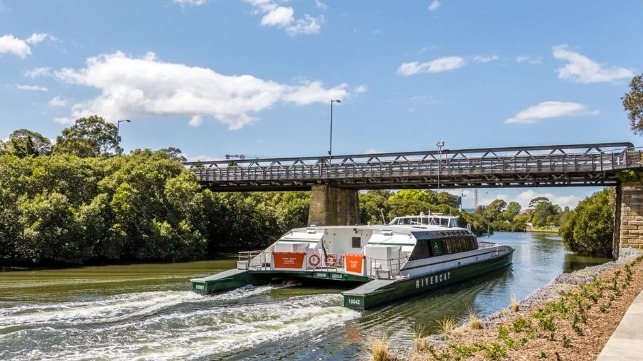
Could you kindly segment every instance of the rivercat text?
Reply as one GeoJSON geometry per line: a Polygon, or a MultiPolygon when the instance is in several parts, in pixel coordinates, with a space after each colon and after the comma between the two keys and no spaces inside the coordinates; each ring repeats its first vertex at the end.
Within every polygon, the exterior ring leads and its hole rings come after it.
{"type": "Polygon", "coordinates": [[[446,272],[438,274],[425,277],[416,280],[416,288],[421,288],[429,285],[438,284],[449,280],[450,278],[450,272],[446,272]]]}

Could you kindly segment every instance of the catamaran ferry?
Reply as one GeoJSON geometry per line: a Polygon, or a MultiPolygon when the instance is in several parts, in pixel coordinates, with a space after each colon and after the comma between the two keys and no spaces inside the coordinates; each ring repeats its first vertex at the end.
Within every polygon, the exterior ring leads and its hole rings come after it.
{"type": "Polygon", "coordinates": [[[191,280],[193,290],[202,293],[221,292],[250,284],[257,285],[283,280],[342,282],[357,284],[356,288],[343,292],[344,306],[352,308],[365,309],[411,295],[424,292],[479,276],[509,266],[512,260],[513,247],[488,242],[479,242],[470,229],[457,227],[457,217],[434,214],[396,217],[388,225],[327,226],[296,228],[285,234],[277,241],[264,250],[240,253],[237,268],[206,277],[191,280]]]}

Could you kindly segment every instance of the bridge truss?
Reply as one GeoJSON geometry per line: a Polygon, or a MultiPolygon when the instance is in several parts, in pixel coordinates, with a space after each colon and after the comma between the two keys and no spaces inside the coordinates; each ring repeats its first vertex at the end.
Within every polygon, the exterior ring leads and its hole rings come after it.
{"type": "Polygon", "coordinates": [[[227,160],[196,162],[188,162],[184,164],[195,172],[203,185],[215,191],[248,191],[309,190],[315,183],[353,189],[453,188],[518,187],[553,186],[597,186],[616,185],[618,171],[642,167],[642,153],[630,143],[610,143],[540,146],[419,151],[415,152],[339,155],[320,157],[304,157],[227,160]]]}

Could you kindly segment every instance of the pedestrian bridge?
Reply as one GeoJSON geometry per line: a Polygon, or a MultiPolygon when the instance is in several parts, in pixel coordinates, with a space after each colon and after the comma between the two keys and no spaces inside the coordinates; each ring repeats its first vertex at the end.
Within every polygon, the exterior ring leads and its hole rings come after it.
{"type": "Polygon", "coordinates": [[[628,142],[610,143],[465,149],[390,153],[340,155],[316,157],[256,158],[185,163],[199,178],[202,185],[214,191],[272,191],[311,190],[308,224],[326,225],[359,224],[358,189],[444,188],[591,186],[616,186],[614,249],[613,256],[618,257],[619,247],[634,247],[643,249],[643,181],[635,177],[624,177],[624,170],[643,169],[643,152],[628,142]]]}
{"type": "Polygon", "coordinates": [[[641,150],[637,149],[629,142],[609,143],[464,149],[450,149],[410,152],[341,155],[314,157],[254,158],[185,163],[199,176],[201,184],[214,191],[242,191],[311,190],[313,186],[322,184],[345,189],[458,188],[567,186],[603,186],[616,184],[618,172],[626,169],[641,168],[641,150]]]}

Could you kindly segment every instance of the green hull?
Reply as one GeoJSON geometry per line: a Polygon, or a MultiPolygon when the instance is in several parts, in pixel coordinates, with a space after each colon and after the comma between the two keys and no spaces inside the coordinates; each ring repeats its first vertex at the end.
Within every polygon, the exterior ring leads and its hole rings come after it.
{"type": "Polygon", "coordinates": [[[366,309],[406,297],[431,291],[435,289],[474,278],[510,266],[512,258],[512,252],[503,256],[485,261],[455,268],[414,278],[392,280],[372,279],[367,277],[348,274],[329,270],[307,271],[281,271],[239,270],[235,269],[222,272],[208,277],[191,280],[193,291],[207,294],[226,291],[249,285],[262,285],[277,281],[290,280],[319,283],[324,282],[361,283],[359,287],[343,292],[345,307],[357,309],[366,309]]]}
{"type": "Polygon", "coordinates": [[[371,279],[367,277],[359,276],[331,271],[325,271],[321,270],[312,272],[310,271],[264,271],[240,270],[233,269],[216,274],[208,277],[191,280],[193,292],[208,294],[226,291],[249,285],[253,285],[257,286],[277,281],[289,280],[314,281],[325,281],[355,283],[365,283],[370,281],[371,279]]]}
{"type": "Polygon", "coordinates": [[[344,300],[344,306],[356,309],[366,309],[402,298],[417,294],[428,292],[442,287],[478,277],[484,274],[508,267],[511,263],[512,257],[512,253],[493,259],[487,261],[459,267],[444,271],[425,275],[421,277],[399,280],[377,280],[349,291],[343,292],[344,300]]]}

